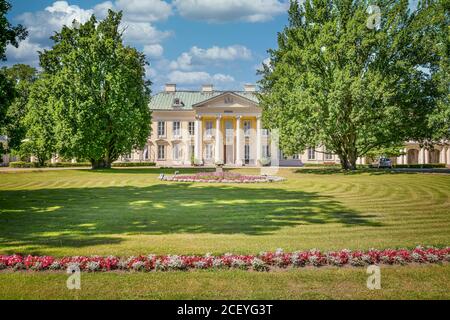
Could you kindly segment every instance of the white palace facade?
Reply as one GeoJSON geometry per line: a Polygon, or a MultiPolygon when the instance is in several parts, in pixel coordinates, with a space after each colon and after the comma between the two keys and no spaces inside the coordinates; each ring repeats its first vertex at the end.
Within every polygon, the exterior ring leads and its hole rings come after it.
{"type": "MultiPolygon", "coordinates": [[[[144,150],[136,150],[119,161],[147,161],[154,162],[160,166],[169,166],[212,165],[220,163],[229,166],[257,166],[267,163],[269,158],[283,166],[296,166],[304,164],[328,164],[339,163],[339,158],[331,153],[327,153],[323,146],[308,149],[300,154],[287,157],[271,145],[272,138],[267,130],[263,128],[261,118],[262,112],[259,106],[254,85],[246,85],[242,91],[215,91],[212,85],[205,85],[198,91],[178,91],[175,84],[167,84],[164,91],[153,96],[150,106],[152,113],[152,133],[144,150]]],[[[437,146],[431,151],[420,147],[418,143],[408,141],[404,146],[403,155],[397,158],[392,159],[395,164],[434,164],[441,163],[450,165],[450,148],[446,146],[437,146]]],[[[358,164],[368,164],[371,160],[360,157],[358,164]]]]}
{"type": "MultiPolygon", "coordinates": [[[[277,149],[276,137],[263,127],[261,117],[262,111],[259,105],[254,85],[245,85],[243,91],[215,91],[212,85],[205,85],[198,91],[177,90],[176,84],[167,84],[164,91],[153,96],[150,105],[152,112],[152,132],[143,150],[135,150],[119,159],[118,162],[153,162],[160,166],[186,166],[197,165],[212,166],[218,164],[229,166],[258,166],[267,164],[285,166],[300,166],[306,164],[337,164],[340,160],[336,155],[329,153],[321,146],[307,149],[303,153],[292,156],[285,156],[277,149]]],[[[405,143],[402,156],[391,159],[394,164],[445,164],[450,167],[450,147],[446,145],[434,146],[433,150],[424,149],[417,143],[412,141],[405,143]]],[[[16,158],[5,155],[0,160],[0,165],[6,165],[16,158]]],[[[369,164],[371,159],[359,158],[357,164],[369,164]]],[[[8,139],[4,136],[0,136],[0,142],[6,146],[8,139]]],[[[63,160],[55,156],[51,162],[59,162],[63,160]]]]}

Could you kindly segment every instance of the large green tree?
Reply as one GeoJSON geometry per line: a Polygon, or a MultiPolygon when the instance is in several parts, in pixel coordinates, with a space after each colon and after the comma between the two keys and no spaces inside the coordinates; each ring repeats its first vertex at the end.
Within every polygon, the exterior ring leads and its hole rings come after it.
{"type": "Polygon", "coordinates": [[[437,98],[437,109],[430,115],[429,124],[430,131],[427,138],[434,142],[443,142],[439,140],[445,139],[444,143],[450,143],[450,53],[450,1],[440,1],[433,8],[433,14],[429,16],[436,22],[431,24],[433,27],[428,34],[430,46],[428,48],[431,54],[437,53],[437,57],[430,66],[433,71],[433,81],[436,85],[438,97],[437,98]]]}
{"type": "Polygon", "coordinates": [[[56,126],[53,107],[57,102],[52,94],[53,86],[49,76],[41,75],[33,84],[27,103],[27,111],[23,121],[25,128],[27,128],[26,137],[21,145],[20,150],[21,155],[26,156],[35,156],[40,166],[43,166],[52,156],[56,151],[55,127],[56,126]]]}
{"type": "MultiPolygon", "coordinates": [[[[7,20],[6,14],[11,8],[10,3],[4,0],[0,0],[0,61],[6,61],[6,49],[9,44],[18,48],[18,43],[27,36],[27,31],[22,25],[14,26],[7,20]]],[[[0,72],[0,131],[3,131],[4,127],[6,124],[6,114],[8,109],[16,94],[13,81],[7,78],[4,72],[0,72]]],[[[0,143],[0,155],[4,152],[3,147],[0,143]]]]}
{"type": "Polygon", "coordinates": [[[149,82],[145,80],[145,56],[133,48],[124,46],[120,29],[121,14],[110,11],[104,20],[98,22],[94,15],[84,25],[74,21],[73,26],[65,26],[51,38],[54,42],[53,48],[40,54],[40,64],[43,70],[43,74],[50,83],[51,91],[49,100],[55,124],[54,132],[57,152],[67,158],[77,158],[90,159],[93,168],[109,168],[118,157],[144,145],[150,133],[151,113],[148,107],[150,97],[149,82]]]}
{"type": "Polygon", "coordinates": [[[394,147],[409,139],[419,139],[428,132],[428,117],[436,108],[436,86],[431,79],[434,71],[428,67],[440,59],[439,53],[432,49],[432,38],[427,36],[441,20],[430,19],[429,15],[436,6],[436,1],[420,2],[416,10],[410,10],[406,0],[355,1],[349,0],[307,0],[302,3],[291,1],[288,26],[278,35],[278,49],[270,50],[270,64],[266,65],[262,73],[260,101],[264,111],[264,122],[270,129],[278,129],[280,133],[280,145],[284,152],[293,154],[311,146],[324,145],[327,151],[339,155],[343,169],[355,169],[358,156],[363,156],[375,149],[394,147]]]}
{"type": "Polygon", "coordinates": [[[21,142],[25,137],[26,132],[26,128],[23,120],[26,113],[26,108],[32,84],[35,80],[37,75],[37,70],[30,66],[22,64],[17,64],[10,67],[4,67],[1,71],[6,77],[10,81],[14,84],[14,88],[16,93],[15,98],[9,107],[6,114],[5,123],[2,133],[9,137],[8,146],[9,151],[19,149],[21,142]]]}

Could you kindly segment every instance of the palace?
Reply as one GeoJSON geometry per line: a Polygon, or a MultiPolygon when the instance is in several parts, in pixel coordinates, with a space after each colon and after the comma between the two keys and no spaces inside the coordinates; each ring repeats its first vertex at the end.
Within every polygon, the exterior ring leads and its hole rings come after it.
{"type": "MultiPolygon", "coordinates": [[[[166,84],[164,91],[153,96],[149,107],[152,111],[152,132],[143,150],[134,150],[130,154],[122,156],[118,162],[154,162],[159,166],[183,166],[200,165],[211,166],[217,164],[223,164],[229,166],[258,166],[267,164],[283,166],[299,166],[303,164],[336,164],[340,161],[338,156],[328,152],[321,146],[306,149],[303,153],[287,157],[277,148],[276,135],[263,128],[261,119],[262,111],[259,106],[254,85],[245,85],[243,91],[216,91],[212,85],[203,85],[200,91],[177,90],[176,84],[166,84]]],[[[450,147],[443,145],[435,146],[433,150],[422,148],[418,143],[411,141],[404,144],[403,156],[391,159],[394,164],[450,164],[450,147]]],[[[9,161],[15,161],[15,157],[4,155],[0,165],[7,165],[9,161]]],[[[369,164],[372,159],[360,158],[357,164],[369,164]]],[[[7,144],[7,137],[0,135],[0,143],[7,144]]],[[[63,161],[57,156],[53,156],[52,162],[63,161]]]]}
{"type": "MultiPolygon", "coordinates": [[[[119,160],[122,161],[151,161],[163,166],[213,165],[220,163],[231,166],[257,166],[267,163],[269,158],[283,166],[295,166],[307,163],[317,164],[324,163],[330,164],[339,162],[339,158],[335,155],[326,151],[323,146],[307,149],[304,153],[292,156],[285,156],[271,143],[274,139],[267,130],[263,128],[261,118],[262,111],[259,107],[254,85],[245,85],[243,91],[216,91],[212,85],[203,85],[200,91],[178,91],[175,84],[167,84],[164,91],[153,96],[150,106],[152,112],[152,133],[144,150],[135,151],[119,160]]],[[[450,164],[450,148],[443,146],[437,146],[431,151],[420,147],[418,143],[412,142],[406,142],[404,148],[404,155],[397,158],[392,159],[394,164],[434,164],[439,163],[450,164]]],[[[364,158],[360,158],[358,164],[368,164],[372,160],[364,158]]]]}

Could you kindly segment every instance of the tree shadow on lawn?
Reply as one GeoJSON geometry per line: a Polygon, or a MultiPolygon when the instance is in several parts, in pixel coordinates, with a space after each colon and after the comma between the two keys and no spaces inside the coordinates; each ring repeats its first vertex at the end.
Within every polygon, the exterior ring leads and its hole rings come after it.
{"type": "Polygon", "coordinates": [[[293,173],[306,174],[329,175],[335,175],[339,174],[344,175],[357,175],[362,174],[377,175],[410,174],[418,174],[418,171],[409,171],[405,170],[405,171],[389,169],[365,168],[366,169],[348,170],[348,171],[338,168],[302,168],[300,169],[296,169],[293,173]]]}
{"type": "Polygon", "coordinates": [[[264,187],[260,185],[241,187],[226,185],[196,185],[181,183],[165,183],[142,188],[129,186],[121,187],[51,189],[0,191],[0,251],[9,252],[20,246],[25,246],[32,249],[59,247],[80,247],[107,244],[116,244],[122,241],[121,235],[162,235],[188,233],[193,234],[209,233],[216,234],[231,234],[262,235],[271,233],[285,227],[294,227],[300,225],[337,223],[346,226],[365,226],[376,227],[382,225],[373,220],[374,216],[362,214],[345,207],[333,198],[316,193],[264,187]]]}

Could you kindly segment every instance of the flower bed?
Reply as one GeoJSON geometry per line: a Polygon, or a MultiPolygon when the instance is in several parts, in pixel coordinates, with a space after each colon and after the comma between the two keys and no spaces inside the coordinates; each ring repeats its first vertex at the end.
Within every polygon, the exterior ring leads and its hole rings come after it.
{"type": "Polygon", "coordinates": [[[196,174],[188,175],[180,175],[176,174],[170,177],[164,177],[164,180],[168,181],[181,182],[193,182],[216,183],[259,183],[266,182],[283,181],[284,179],[280,177],[271,176],[263,175],[243,175],[238,173],[226,172],[201,172],[196,174]]]}
{"type": "Polygon", "coordinates": [[[413,263],[438,263],[450,261],[450,248],[418,247],[412,250],[402,249],[395,249],[360,251],[343,250],[323,253],[315,249],[302,252],[286,253],[279,249],[275,252],[264,252],[257,255],[239,255],[227,254],[220,256],[209,255],[201,256],[153,255],[122,258],[112,256],[106,257],[95,256],[91,257],[65,257],[60,259],[48,256],[0,255],[0,270],[30,270],[34,271],[55,270],[65,270],[69,268],[77,268],[85,272],[102,272],[115,270],[148,272],[153,271],[168,271],[198,269],[236,269],[262,271],[268,271],[274,268],[303,267],[308,266],[314,267],[329,266],[347,266],[360,267],[373,264],[402,265],[413,263]]]}

